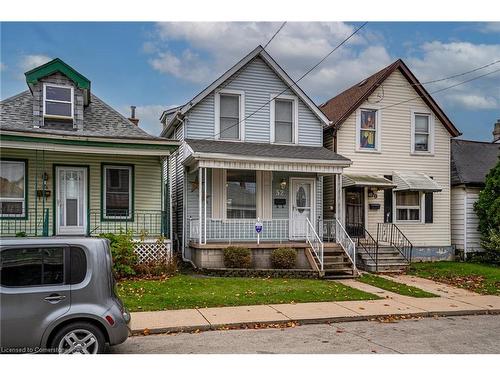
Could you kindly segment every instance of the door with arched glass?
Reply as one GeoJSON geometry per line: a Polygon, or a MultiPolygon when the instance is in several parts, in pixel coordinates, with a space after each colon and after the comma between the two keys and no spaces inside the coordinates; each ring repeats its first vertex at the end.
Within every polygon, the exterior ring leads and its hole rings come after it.
{"type": "Polygon", "coordinates": [[[310,178],[291,178],[290,201],[290,239],[303,239],[306,237],[307,223],[308,218],[314,226],[315,208],[315,180],[310,178]]]}

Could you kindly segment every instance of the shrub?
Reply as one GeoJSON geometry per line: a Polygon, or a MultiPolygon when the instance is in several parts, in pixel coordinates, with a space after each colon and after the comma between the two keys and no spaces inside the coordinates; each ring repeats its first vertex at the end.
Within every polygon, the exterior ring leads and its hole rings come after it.
{"type": "Polygon", "coordinates": [[[474,208],[479,220],[478,228],[481,235],[481,246],[485,249],[485,253],[482,257],[484,261],[496,264],[500,264],[500,160],[488,173],[485,180],[485,187],[479,194],[479,199],[474,203],[474,208]]]}
{"type": "Polygon", "coordinates": [[[110,242],[111,251],[113,260],[113,270],[117,278],[122,278],[135,275],[134,267],[137,262],[137,256],[134,250],[134,243],[132,233],[132,231],[123,231],[121,229],[119,234],[109,233],[101,234],[100,237],[107,238],[110,242]]]}
{"type": "Polygon", "coordinates": [[[137,277],[151,278],[155,278],[173,275],[177,273],[177,260],[173,257],[169,257],[167,258],[143,263],[139,263],[134,266],[134,270],[137,277]]]}
{"type": "Polygon", "coordinates": [[[295,266],[297,255],[296,250],[289,248],[279,248],[273,250],[271,256],[271,263],[273,268],[278,269],[291,269],[295,268],[295,266]]]}
{"type": "Polygon", "coordinates": [[[230,268],[251,268],[252,263],[251,250],[247,248],[243,247],[230,246],[224,249],[224,263],[225,267],[230,268]]]}

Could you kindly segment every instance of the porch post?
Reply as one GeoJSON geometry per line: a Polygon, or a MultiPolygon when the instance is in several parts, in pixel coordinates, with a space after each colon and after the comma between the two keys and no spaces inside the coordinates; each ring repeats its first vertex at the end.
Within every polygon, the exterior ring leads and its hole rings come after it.
{"type": "Polygon", "coordinates": [[[335,193],[336,213],[336,217],[340,223],[344,224],[343,215],[343,204],[342,183],[342,174],[336,174],[335,177],[335,193]]]}
{"type": "Polygon", "coordinates": [[[204,171],[204,244],[208,243],[207,242],[207,195],[207,169],[205,166],[204,171]]]}
{"type": "Polygon", "coordinates": [[[202,233],[202,184],[202,180],[203,176],[201,167],[199,167],[198,170],[198,177],[199,203],[199,213],[198,218],[199,218],[198,222],[199,228],[199,244],[202,244],[202,238],[203,240],[202,233]]]}

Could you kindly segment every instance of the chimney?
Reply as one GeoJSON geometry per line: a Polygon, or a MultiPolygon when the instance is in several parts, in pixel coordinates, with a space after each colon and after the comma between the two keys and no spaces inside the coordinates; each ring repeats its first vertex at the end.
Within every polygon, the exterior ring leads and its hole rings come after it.
{"type": "Polygon", "coordinates": [[[493,135],[494,140],[492,141],[495,143],[500,142],[500,119],[498,119],[494,126],[493,135]]]}
{"type": "Polygon", "coordinates": [[[131,117],[129,118],[128,119],[138,127],[139,119],[135,117],[135,114],[136,106],[131,106],[131,117]]]}

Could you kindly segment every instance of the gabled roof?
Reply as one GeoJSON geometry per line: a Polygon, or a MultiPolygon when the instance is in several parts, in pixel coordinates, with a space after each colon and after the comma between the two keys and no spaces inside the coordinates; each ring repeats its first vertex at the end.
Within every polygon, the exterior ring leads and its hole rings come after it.
{"type": "Polygon", "coordinates": [[[485,178],[488,172],[499,162],[500,152],[500,145],[497,143],[482,142],[457,139],[452,139],[451,144],[451,185],[457,185],[464,184],[478,186],[483,186],[485,182],[485,178]]]}
{"type": "Polygon", "coordinates": [[[41,79],[57,72],[61,73],[74,82],[77,87],[84,90],[87,101],[87,105],[90,98],[90,88],[91,84],[90,80],[78,72],[59,58],[56,58],[25,73],[26,81],[30,88],[31,89],[41,79]]]}
{"type": "Polygon", "coordinates": [[[451,135],[454,137],[461,134],[444,112],[401,59],[398,60],[329,100],[319,107],[332,123],[329,127],[339,128],[344,121],[391,75],[394,71],[399,70],[412,86],[416,92],[422,99],[432,110],[451,135]]]}
{"type": "MultiPolygon", "coordinates": [[[[326,126],[330,123],[328,119],[316,105],[288,75],[265,50],[261,45],[260,45],[244,57],[232,67],[218,78],[186,104],[177,109],[177,113],[182,116],[188,111],[236,73],[256,57],[260,56],[263,60],[285,83],[308,107],[326,126]]],[[[163,136],[166,132],[169,125],[168,123],[161,135],[163,136]]],[[[166,113],[164,112],[162,119],[166,113]]]]}

